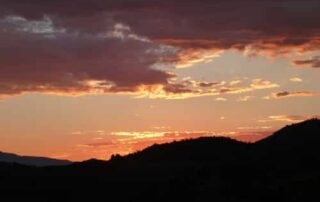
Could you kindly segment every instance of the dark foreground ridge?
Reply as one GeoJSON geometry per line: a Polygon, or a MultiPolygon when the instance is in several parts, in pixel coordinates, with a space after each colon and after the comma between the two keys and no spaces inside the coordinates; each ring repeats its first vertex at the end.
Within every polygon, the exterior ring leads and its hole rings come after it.
{"type": "Polygon", "coordinates": [[[320,185],[320,120],[313,119],[297,124],[287,126],[267,138],[252,144],[221,137],[209,138],[201,138],[152,146],[142,151],[122,157],[117,155],[108,161],[91,160],[66,166],[48,167],[35,167],[4,163],[0,163],[0,198],[4,201],[84,201],[139,202],[143,201],[154,202],[172,202],[180,201],[207,202],[211,201],[228,202],[302,201],[320,201],[318,192],[320,185]]]}

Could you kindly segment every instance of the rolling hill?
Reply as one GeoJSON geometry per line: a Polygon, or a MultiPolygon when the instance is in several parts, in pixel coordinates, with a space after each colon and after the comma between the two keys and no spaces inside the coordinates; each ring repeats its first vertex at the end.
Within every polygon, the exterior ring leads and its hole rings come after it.
{"type": "Polygon", "coordinates": [[[313,119],[300,123],[287,126],[276,132],[271,136],[255,143],[244,143],[229,138],[217,137],[212,137],[193,139],[159,145],[154,145],[141,151],[123,157],[116,155],[108,161],[91,160],[64,166],[46,167],[35,167],[4,163],[0,164],[0,196],[8,201],[116,201],[121,202],[128,201],[147,201],[160,202],[183,201],[206,202],[211,201],[230,202],[301,201],[319,201],[318,189],[320,185],[320,120],[313,119]]]}

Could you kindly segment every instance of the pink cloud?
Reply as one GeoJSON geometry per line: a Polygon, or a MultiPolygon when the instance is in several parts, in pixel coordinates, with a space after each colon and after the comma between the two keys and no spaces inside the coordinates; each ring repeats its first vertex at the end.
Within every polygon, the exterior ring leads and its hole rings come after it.
{"type": "MultiPolygon", "coordinates": [[[[160,63],[170,66],[188,66],[198,62],[206,62],[218,56],[220,52],[231,49],[240,51],[247,55],[255,55],[259,54],[272,56],[288,54],[294,50],[298,52],[311,52],[320,50],[319,19],[320,15],[316,8],[320,8],[320,3],[315,1],[247,1],[225,2],[217,0],[191,1],[135,0],[131,1],[115,0],[108,1],[92,0],[46,1],[34,0],[27,3],[22,0],[2,1],[0,11],[0,37],[1,41],[0,48],[1,59],[0,64],[0,96],[7,96],[31,92],[69,94],[135,92],[155,86],[160,86],[165,93],[178,94],[209,94],[198,90],[192,90],[179,83],[172,84],[167,81],[176,76],[163,70],[153,68],[160,63]]],[[[295,61],[296,64],[309,64],[316,67],[314,61],[295,61]]],[[[231,92],[238,92],[239,89],[222,89],[220,93],[231,92]]],[[[215,83],[210,82],[201,84],[201,87],[212,87],[215,83]]],[[[262,81],[254,86],[255,89],[260,85],[268,85],[262,81]]]]}

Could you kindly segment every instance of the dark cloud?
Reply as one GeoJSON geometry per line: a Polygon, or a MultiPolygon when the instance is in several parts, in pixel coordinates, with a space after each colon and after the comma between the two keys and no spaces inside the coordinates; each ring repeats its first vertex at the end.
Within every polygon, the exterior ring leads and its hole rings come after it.
{"type": "Polygon", "coordinates": [[[320,68],[320,56],[316,56],[310,59],[301,60],[297,60],[293,61],[293,64],[297,66],[308,67],[316,68],[320,68]]]}
{"type": "Polygon", "coordinates": [[[182,47],[186,49],[194,48],[205,49],[223,50],[232,48],[246,51],[246,53],[252,55],[266,52],[271,55],[289,53],[295,48],[301,48],[310,50],[319,49],[319,27],[318,20],[320,16],[317,11],[320,7],[319,1],[254,1],[250,0],[230,1],[191,1],[193,0],[181,1],[175,0],[173,1],[151,1],[152,3],[142,4],[130,9],[115,11],[115,18],[133,27],[135,31],[149,37],[158,42],[182,47]]]}
{"type": "Polygon", "coordinates": [[[291,95],[292,93],[285,91],[284,92],[280,92],[275,94],[276,97],[285,97],[291,95]]]}
{"type": "Polygon", "coordinates": [[[295,97],[310,97],[319,96],[320,94],[320,93],[316,92],[304,91],[297,91],[293,92],[283,91],[284,92],[273,93],[273,98],[278,98],[295,97]]]}
{"type": "MultiPolygon", "coordinates": [[[[169,1],[159,0],[112,0],[108,1],[98,0],[31,0],[27,2],[23,0],[0,0],[0,53],[1,57],[0,66],[0,95],[7,95],[18,94],[28,92],[46,92],[74,94],[93,92],[136,92],[141,86],[162,85],[164,90],[170,93],[192,93],[191,90],[177,84],[171,84],[167,81],[174,76],[162,70],[155,69],[154,65],[162,62],[180,64],[187,66],[198,61],[206,61],[222,50],[235,49],[243,52],[248,55],[264,54],[269,55],[287,54],[294,50],[301,52],[320,50],[319,17],[320,2],[313,0],[296,1],[244,0],[237,1],[205,0],[201,1],[189,0],[184,1],[176,0],[169,1]]],[[[313,66],[319,65],[310,61],[296,61],[298,65],[309,63],[313,66]]]]}
{"type": "Polygon", "coordinates": [[[34,0],[26,2],[22,0],[2,0],[2,9],[4,14],[20,15],[32,19],[38,19],[45,15],[51,15],[58,24],[71,28],[97,32],[103,30],[110,20],[128,24],[136,32],[162,42],[186,47],[213,48],[225,48],[236,47],[241,49],[257,40],[261,42],[256,44],[255,48],[273,48],[267,46],[298,46],[309,43],[313,40],[319,45],[319,15],[320,2],[315,0],[294,0],[276,1],[264,0],[260,1],[250,0],[231,1],[211,0],[196,1],[192,0],[181,1],[177,0],[168,1],[160,0],[112,0],[108,1],[96,0],[72,0],[68,1],[56,0],[46,1],[34,0]]]}
{"type": "Polygon", "coordinates": [[[200,87],[210,87],[220,85],[223,83],[221,82],[199,82],[196,84],[200,87]]]}
{"type": "Polygon", "coordinates": [[[56,28],[48,17],[40,20],[29,20],[16,16],[14,17],[7,17],[1,20],[0,24],[3,30],[0,34],[1,41],[0,48],[1,61],[0,64],[0,94],[17,94],[25,92],[51,92],[72,93],[76,94],[94,91],[112,92],[127,91],[132,92],[140,85],[166,84],[168,79],[175,75],[151,68],[152,65],[158,62],[165,53],[160,55],[161,46],[153,43],[132,33],[128,28],[120,24],[116,24],[103,34],[89,34],[68,32],[61,28],[56,28]]]}
{"type": "Polygon", "coordinates": [[[102,147],[115,145],[115,143],[114,143],[110,141],[111,142],[101,142],[91,143],[80,145],[78,146],[91,147],[102,147]]]}

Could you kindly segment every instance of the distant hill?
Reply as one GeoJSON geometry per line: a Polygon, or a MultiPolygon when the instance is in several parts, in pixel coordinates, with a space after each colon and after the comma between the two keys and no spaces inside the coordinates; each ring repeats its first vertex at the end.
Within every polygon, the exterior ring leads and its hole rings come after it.
{"type": "Polygon", "coordinates": [[[0,162],[16,163],[18,164],[34,166],[59,166],[71,164],[73,162],[66,160],[61,160],[49,158],[41,157],[24,156],[20,156],[15,154],[9,153],[5,153],[0,151],[0,162]]]}
{"type": "Polygon", "coordinates": [[[150,202],[174,202],[178,201],[191,202],[207,202],[211,201],[228,202],[268,202],[287,201],[291,202],[320,201],[318,190],[320,186],[320,120],[313,119],[304,122],[287,126],[268,137],[255,143],[246,143],[223,137],[207,137],[151,146],[141,151],[125,156],[114,155],[109,161],[91,160],[58,167],[36,167],[13,164],[0,163],[0,197],[7,201],[81,201],[150,202]]]}

